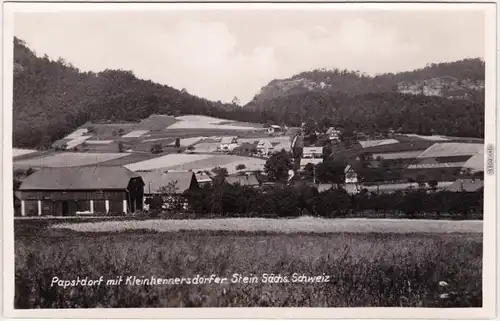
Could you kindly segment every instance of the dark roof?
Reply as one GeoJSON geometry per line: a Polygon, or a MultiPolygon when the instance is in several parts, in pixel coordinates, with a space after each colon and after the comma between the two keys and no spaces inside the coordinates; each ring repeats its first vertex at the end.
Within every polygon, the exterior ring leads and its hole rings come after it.
{"type": "Polygon", "coordinates": [[[131,178],[140,178],[140,175],[122,166],[82,166],[80,167],[48,168],[43,168],[27,177],[20,186],[19,190],[93,190],[116,189],[127,189],[131,178]]]}
{"type": "Polygon", "coordinates": [[[374,154],[393,153],[422,150],[422,152],[434,144],[433,142],[425,141],[413,141],[411,142],[402,142],[390,144],[369,147],[363,148],[358,142],[355,146],[340,152],[341,152],[347,157],[355,157],[364,154],[374,154]]]}
{"type": "Polygon", "coordinates": [[[177,172],[171,171],[167,172],[163,171],[153,171],[149,172],[141,172],[142,177],[145,184],[144,192],[147,194],[159,194],[162,187],[168,187],[170,186],[175,187],[175,190],[169,193],[176,194],[181,194],[188,190],[192,187],[193,179],[197,185],[197,181],[194,172],[177,172]]]}
{"type": "Polygon", "coordinates": [[[472,156],[484,150],[484,144],[464,143],[436,143],[424,151],[418,158],[427,158],[434,157],[432,158],[440,157],[463,156],[472,156]]]}
{"type": "Polygon", "coordinates": [[[484,183],[483,180],[477,179],[458,179],[447,188],[448,191],[457,192],[465,191],[466,192],[474,192],[479,190],[484,187],[484,183]]]}
{"type": "Polygon", "coordinates": [[[346,173],[348,169],[352,169],[358,176],[359,179],[365,182],[393,181],[400,180],[402,178],[403,168],[373,168],[363,167],[363,164],[359,162],[353,162],[348,164],[344,170],[344,173],[346,173]]]}
{"type": "Polygon", "coordinates": [[[246,149],[250,150],[257,147],[257,143],[244,142],[239,145],[239,146],[234,149],[235,153],[237,151],[244,151],[246,149]]]}
{"type": "Polygon", "coordinates": [[[303,148],[304,146],[304,137],[301,135],[297,136],[297,139],[296,139],[294,148],[303,148]]]}
{"type": "Polygon", "coordinates": [[[236,136],[224,136],[226,137],[222,137],[220,141],[220,144],[231,144],[235,138],[236,140],[237,138],[236,136]]]}
{"type": "Polygon", "coordinates": [[[260,184],[255,175],[236,175],[232,176],[227,176],[225,179],[226,182],[231,185],[238,184],[242,186],[256,186],[260,184]]]}

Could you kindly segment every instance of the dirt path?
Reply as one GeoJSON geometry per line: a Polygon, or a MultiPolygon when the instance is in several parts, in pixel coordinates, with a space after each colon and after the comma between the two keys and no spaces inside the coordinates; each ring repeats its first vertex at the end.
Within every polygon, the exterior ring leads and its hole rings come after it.
{"type": "Polygon", "coordinates": [[[160,232],[169,232],[183,230],[229,231],[264,232],[278,232],[283,233],[306,232],[324,233],[335,232],[366,233],[483,233],[483,221],[408,220],[404,219],[326,219],[307,217],[302,217],[295,219],[279,219],[245,218],[184,220],[155,220],[133,221],[119,221],[54,224],[52,228],[63,228],[83,232],[108,232],[141,229],[153,230],[160,232]]]}

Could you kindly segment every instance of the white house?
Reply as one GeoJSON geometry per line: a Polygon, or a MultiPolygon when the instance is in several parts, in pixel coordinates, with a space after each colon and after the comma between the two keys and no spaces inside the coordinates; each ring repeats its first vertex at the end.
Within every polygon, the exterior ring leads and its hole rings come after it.
{"type": "Polygon", "coordinates": [[[262,155],[269,155],[269,153],[272,153],[274,149],[274,147],[270,141],[264,139],[259,141],[256,147],[257,151],[262,155]]]}
{"type": "Polygon", "coordinates": [[[323,157],[323,147],[303,147],[303,158],[318,158],[322,159],[323,157]]]}
{"type": "Polygon", "coordinates": [[[340,139],[340,130],[335,129],[334,127],[329,127],[326,133],[328,135],[328,139],[331,141],[339,141],[340,139]]]}
{"type": "Polygon", "coordinates": [[[303,155],[300,161],[300,169],[303,170],[307,164],[312,164],[317,165],[323,162],[323,147],[304,147],[303,150],[303,155]]]}
{"type": "Polygon", "coordinates": [[[273,134],[278,133],[282,131],[282,128],[280,126],[276,125],[271,125],[268,129],[268,133],[271,134],[273,134]]]}
{"type": "Polygon", "coordinates": [[[348,184],[354,184],[358,183],[358,175],[354,168],[350,165],[347,165],[345,169],[344,168],[345,183],[348,184]]]}
{"type": "Polygon", "coordinates": [[[237,137],[233,136],[230,136],[226,137],[222,137],[217,147],[218,150],[223,151],[231,151],[235,149],[235,148],[239,146],[237,139],[237,137]]]}

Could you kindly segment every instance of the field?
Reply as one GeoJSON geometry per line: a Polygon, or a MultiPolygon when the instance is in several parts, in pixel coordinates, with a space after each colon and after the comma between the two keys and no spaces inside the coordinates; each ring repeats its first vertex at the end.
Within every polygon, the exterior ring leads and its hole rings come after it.
{"type": "Polygon", "coordinates": [[[187,115],[185,116],[181,116],[176,118],[178,121],[167,128],[170,129],[192,129],[190,128],[199,129],[218,129],[239,130],[262,129],[262,124],[257,124],[243,123],[205,116],[193,115],[187,115]]]}
{"type": "Polygon", "coordinates": [[[13,147],[12,152],[13,157],[17,157],[26,155],[36,153],[34,152],[38,152],[36,150],[24,149],[14,148],[13,147]]]}
{"type": "Polygon", "coordinates": [[[435,142],[444,141],[448,141],[449,139],[443,136],[439,135],[435,135],[425,136],[414,134],[407,134],[407,136],[412,137],[419,138],[424,140],[437,141],[435,142]]]}
{"type": "Polygon", "coordinates": [[[457,233],[410,234],[378,233],[355,234],[351,233],[321,234],[294,233],[290,234],[197,231],[170,233],[155,233],[142,230],[119,233],[77,233],[66,230],[56,233],[50,229],[37,233],[16,233],[15,248],[15,308],[21,308],[170,307],[450,307],[479,307],[482,303],[482,235],[478,233],[461,234],[457,233]],[[199,275],[208,277],[213,274],[228,280],[222,284],[113,285],[64,287],[50,287],[53,276],[66,280],[81,278],[98,279],[102,275],[105,280],[131,276],[142,278],[192,278],[199,275]],[[256,282],[249,283],[235,282],[234,274],[257,277],[256,282]],[[302,282],[302,276],[330,276],[320,283],[302,282]],[[269,274],[275,274],[277,283],[269,282],[269,274]],[[449,285],[438,285],[443,280],[449,285]]]}
{"type": "Polygon", "coordinates": [[[256,158],[230,155],[202,154],[169,154],[166,155],[126,165],[128,169],[135,171],[160,169],[171,170],[191,170],[195,171],[202,170],[210,170],[218,166],[227,168],[227,169],[230,174],[236,172],[236,166],[239,164],[244,164],[247,170],[261,170],[265,162],[264,160],[256,158]]]}
{"type": "Polygon", "coordinates": [[[45,155],[28,159],[19,160],[14,163],[15,167],[66,167],[90,165],[108,161],[127,156],[127,153],[94,153],[72,152],[65,152],[59,153],[45,155]]]}
{"type": "Polygon", "coordinates": [[[483,221],[452,221],[420,220],[392,219],[325,219],[309,217],[302,217],[294,219],[241,218],[184,220],[143,220],[73,223],[64,223],[52,225],[56,229],[68,229],[80,232],[121,232],[129,230],[147,230],[159,232],[174,232],[186,230],[193,231],[199,230],[208,231],[230,231],[253,232],[296,233],[423,233],[482,233],[483,221]]]}
{"type": "Polygon", "coordinates": [[[262,124],[257,124],[233,121],[229,120],[197,115],[188,115],[175,118],[173,116],[161,115],[151,115],[150,117],[134,123],[109,123],[85,124],[68,135],[64,138],[57,141],[53,146],[66,144],[69,149],[76,147],[80,149],[84,141],[88,140],[92,141],[86,145],[91,145],[89,149],[92,151],[107,152],[116,152],[118,142],[120,141],[128,144],[127,148],[136,149],[141,149],[141,145],[145,142],[152,142],[155,140],[167,140],[171,138],[172,142],[177,138],[181,138],[181,145],[186,147],[197,142],[202,138],[208,136],[230,136],[243,134],[244,135],[260,135],[263,133],[268,133],[264,129],[262,124]],[[99,144],[99,141],[109,143],[107,144],[99,144]]]}
{"type": "Polygon", "coordinates": [[[193,154],[169,154],[166,155],[143,161],[126,165],[127,168],[133,171],[141,171],[148,170],[161,169],[178,165],[199,160],[213,157],[213,155],[193,154]]]}
{"type": "Polygon", "coordinates": [[[175,166],[165,167],[165,169],[170,170],[184,170],[203,171],[207,170],[209,171],[215,167],[223,167],[227,169],[229,174],[233,174],[239,171],[235,168],[241,164],[245,165],[245,170],[251,171],[262,170],[265,164],[265,160],[256,158],[239,156],[229,155],[209,155],[212,157],[189,162],[179,165],[175,166]]]}

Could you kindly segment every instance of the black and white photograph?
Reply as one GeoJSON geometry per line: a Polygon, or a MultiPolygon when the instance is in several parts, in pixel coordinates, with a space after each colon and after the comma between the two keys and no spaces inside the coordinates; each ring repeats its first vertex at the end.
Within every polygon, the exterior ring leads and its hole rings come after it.
{"type": "Polygon", "coordinates": [[[496,55],[495,4],[299,3],[224,4],[204,3],[21,3],[5,5],[3,77],[4,82],[3,140],[4,309],[12,316],[87,316],[98,310],[141,318],[154,312],[163,317],[183,316],[251,318],[261,316],[261,309],[241,310],[224,308],[259,308],[280,317],[317,316],[395,317],[390,308],[407,308],[403,316],[491,317],[495,315],[495,199],[496,55]],[[341,311],[314,308],[348,308],[341,311]]]}

